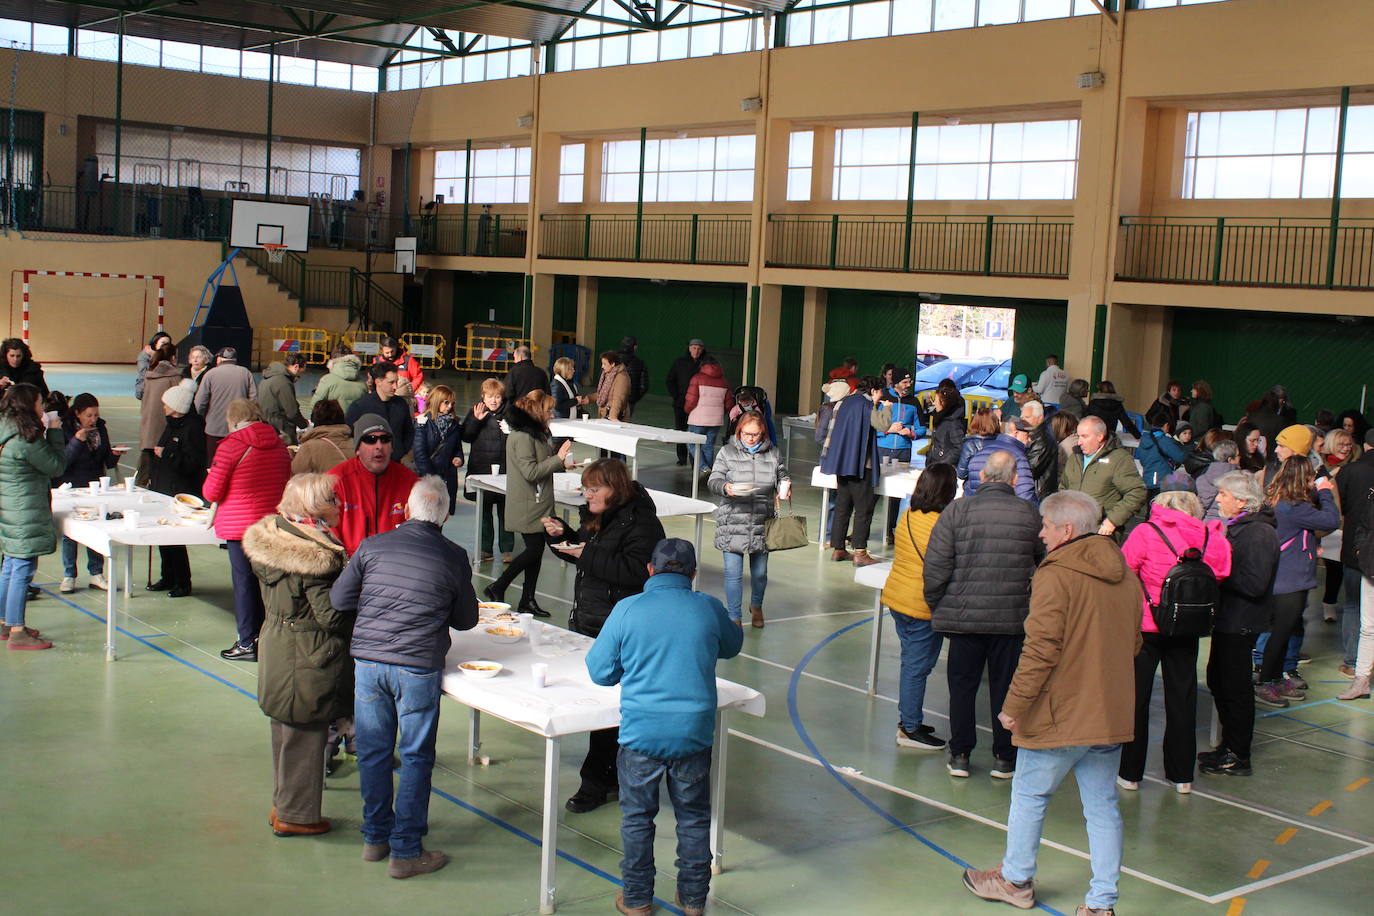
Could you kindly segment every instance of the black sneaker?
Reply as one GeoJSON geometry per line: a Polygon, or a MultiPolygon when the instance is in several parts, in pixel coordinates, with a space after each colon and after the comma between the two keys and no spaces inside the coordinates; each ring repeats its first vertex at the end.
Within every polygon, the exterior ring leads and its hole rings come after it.
{"type": "Polygon", "coordinates": [[[1295,670],[1284,673],[1284,679],[1291,687],[1297,690],[1304,691],[1309,688],[1308,682],[1299,675],[1298,671],[1295,670]]]}
{"type": "Polygon", "coordinates": [[[565,808],[571,813],[587,813],[606,804],[608,800],[608,794],[589,791],[581,787],[565,804],[565,808]]]}
{"type": "Polygon", "coordinates": [[[220,657],[226,660],[234,661],[257,662],[256,642],[247,645],[236,643],[228,649],[221,651],[220,657]]]}
{"type": "Polygon", "coordinates": [[[966,778],[970,776],[969,763],[969,756],[966,754],[955,754],[951,753],[948,758],[947,765],[947,770],[951,776],[962,778],[966,778]]]}
{"type": "Polygon", "coordinates": [[[1015,773],[1015,761],[1008,759],[998,757],[994,757],[994,763],[990,774],[993,778],[1000,779],[1010,779],[1014,777],[1015,773]]]}
{"type": "Polygon", "coordinates": [[[1249,758],[1242,758],[1227,749],[1217,759],[1204,762],[1199,758],[1199,769],[1204,773],[1214,775],[1248,776],[1252,774],[1251,762],[1249,758]]]}
{"type": "Polygon", "coordinates": [[[927,726],[920,726],[913,732],[908,732],[899,725],[896,735],[896,746],[916,749],[929,750],[943,749],[947,744],[944,740],[934,735],[932,730],[927,726]]]}
{"type": "Polygon", "coordinates": [[[1200,767],[1212,766],[1222,759],[1228,754],[1228,750],[1222,746],[1211,750],[1200,752],[1196,755],[1196,759],[1200,767]]]}

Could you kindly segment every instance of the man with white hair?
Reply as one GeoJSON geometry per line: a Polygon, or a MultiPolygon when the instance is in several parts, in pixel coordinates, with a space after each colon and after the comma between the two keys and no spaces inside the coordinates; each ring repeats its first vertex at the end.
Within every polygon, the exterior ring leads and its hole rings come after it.
{"type": "Polygon", "coordinates": [[[513,362],[504,380],[508,401],[517,400],[532,390],[550,391],[550,383],[547,373],[533,362],[531,349],[527,346],[522,345],[515,348],[512,354],[513,362]]]}
{"type": "Polygon", "coordinates": [[[1140,582],[1113,541],[1095,534],[1101,512],[1095,500],[1082,492],[1064,491],[1049,496],[1041,507],[1042,523],[1039,536],[1048,554],[1034,575],[1021,658],[998,719],[1010,731],[1019,750],[1009,815],[1006,852],[999,868],[964,872],[965,887],[981,898],[1028,908],[1035,906],[1034,877],[1046,806],[1066,775],[1075,773],[1087,825],[1092,877],[1085,903],[1076,909],[1077,916],[1110,916],[1117,898],[1123,846],[1123,830],[1115,783],[1123,743],[1133,740],[1135,685],[1120,672],[1130,670],[1140,645],[1140,582]]]}
{"type": "Polygon", "coordinates": [[[365,538],[331,589],[329,602],[340,611],[357,611],[350,651],[355,663],[355,728],[363,811],[364,862],[390,857],[388,873],[392,878],[407,878],[436,871],[448,862],[443,851],[423,849],[438,722],[442,667],[451,643],[448,629],[469,630],[477,624],[477,603],[467,551],[444,537],[441,527],[448,516],[449,495],[442,478],[430,474],[413,485],[406,502],[405,521],[393,530],[365,538]],[[393,793],[393,753],[399,750],[401,771],[393,793]]]}
{"type": "Polygon", "coordinates": [[[1022,405],[1020,417],[1015,420],[1015,436],[1025,447],[1027,460],[1032,474],[1037,501],[1042,501],[1050,494],[1057,491],[1059,483],[1059,447],[1047,424],[1044,405],[1039,401],[1031,400],[1022,405]]]}
{"type": "Polygon", "coordinates": [[[1107,427],[1101,418],[1089,415],[1080,421],[1077,428],[1079,444],[1064,463],[1060,474],[1059,489],[1081,491],[1094,498],[1099,505],[1102,515],[1097,534],[1112,535],[1143,507],[1147,499],[1147,490],[1129,451],[1121,446],[1115,434],[1108,434],[1107,427]]]}

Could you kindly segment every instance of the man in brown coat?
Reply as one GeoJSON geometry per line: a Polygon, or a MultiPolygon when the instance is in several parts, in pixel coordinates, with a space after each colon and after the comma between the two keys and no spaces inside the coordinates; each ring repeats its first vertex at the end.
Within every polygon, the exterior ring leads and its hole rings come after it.
{"type": "Polygon", "coordinates": [[[985,871],[967,870],[963,882],[976,896],[1028,909],[1035,905],[1033,879],[1046,806],[1065,776],[1073,772],[1078,783],[1088,833],[1092,878],[1085,903],[1077,908],[1077,916],[1112,914],[1117,897],[1124,836],[1115,783],[1123,743],[1133,739],[1134,686],[1128,673],[1141,643],[1139,622],[1141,585],[1112,539],[1097,534],[1101,509],[1092,497],[1078,491],[1062,491],[1047,498],[1041,507],[1043,523],[1040,536],[1049,553],[1034,576],[1022,655],[998,719],[1012,732],[1018,755],[1009,816],[1006,854],[1000,867],[985,871]]]}

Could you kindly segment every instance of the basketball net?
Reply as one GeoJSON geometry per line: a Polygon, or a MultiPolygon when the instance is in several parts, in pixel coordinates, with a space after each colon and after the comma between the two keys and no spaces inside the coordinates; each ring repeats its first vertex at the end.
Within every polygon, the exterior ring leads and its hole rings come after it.
{"type": "Polygon", "coordinates": [[[267,251],[268,257],[270,263],[281,263],[288,246],[281,244],[276,244],[264,243],[261,247],[267,251]]]}

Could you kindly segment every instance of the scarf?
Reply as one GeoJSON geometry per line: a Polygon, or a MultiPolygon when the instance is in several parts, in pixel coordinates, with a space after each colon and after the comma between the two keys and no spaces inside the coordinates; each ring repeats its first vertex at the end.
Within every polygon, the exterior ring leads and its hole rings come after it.
{"type": "Polygon", "coordinates": [[[451,412],[447,414],[439,414],[434,417],[433,421],[439,434],[441,440],[447,439],[454,424],[453,414],[451,412]]]}
{"type": "Polygon", "coordinates": [[[598,383],[596,402],[599,407],[606,407],[609,402],[611,389],[614,382],[624,370],[623,365],[615,365],[608,371],[603,373],[598,383]]]}

